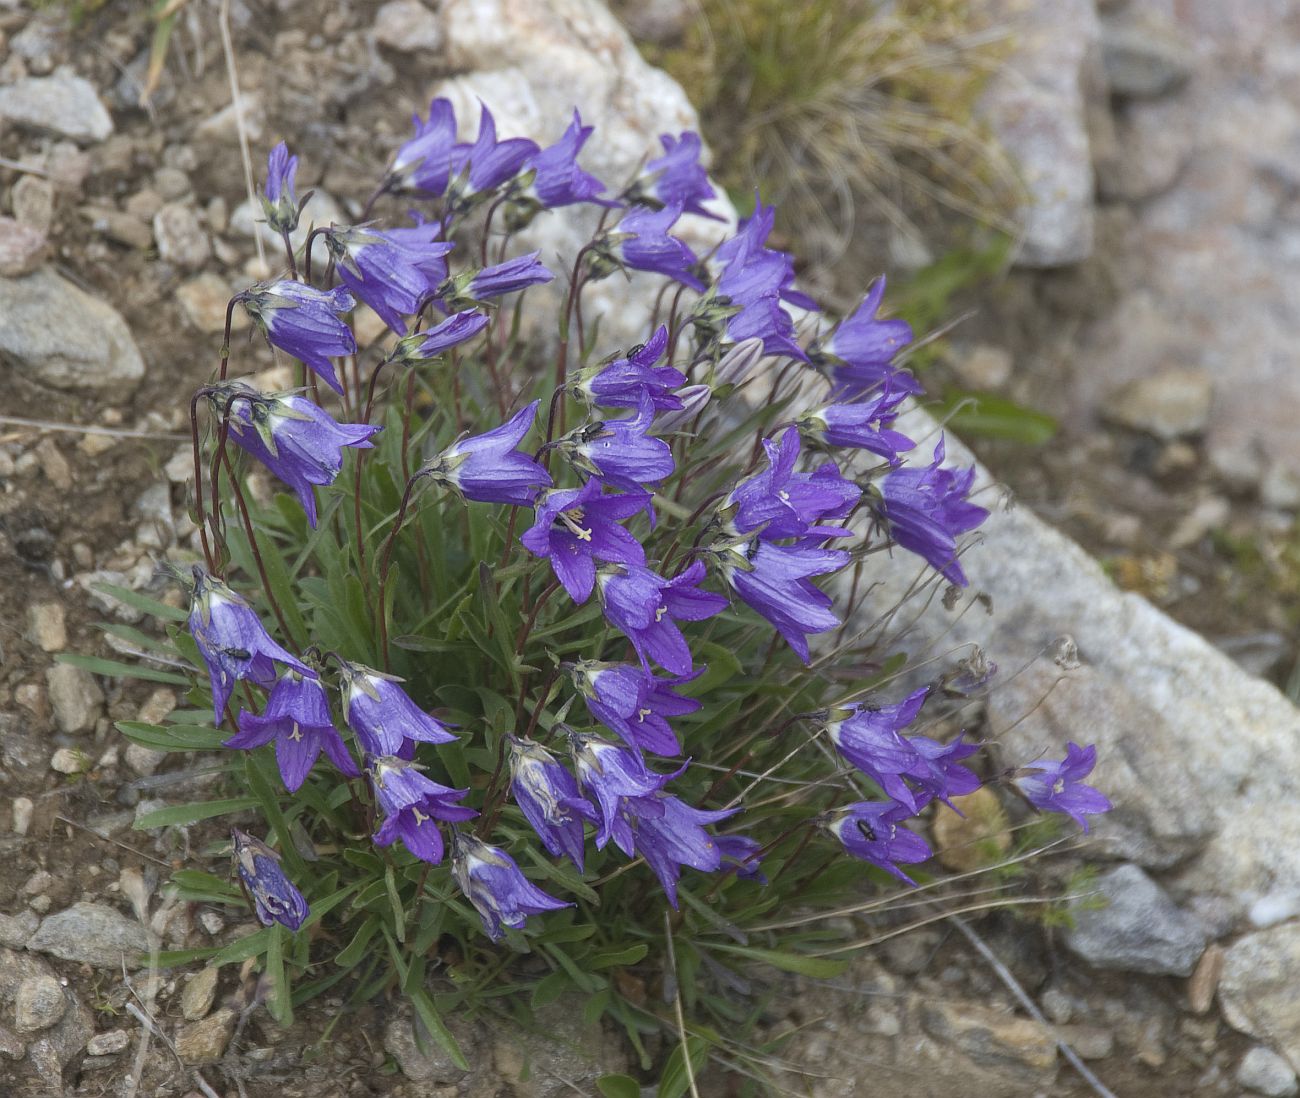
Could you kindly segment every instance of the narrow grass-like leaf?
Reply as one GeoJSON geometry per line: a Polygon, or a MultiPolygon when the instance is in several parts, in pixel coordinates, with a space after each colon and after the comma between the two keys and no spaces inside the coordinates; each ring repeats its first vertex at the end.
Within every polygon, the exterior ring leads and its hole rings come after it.
{"type": "Polygon", "coordinates": [[[145,814],[137,819],[133,825],[135,830],[149,830],[170,826],[183,826],[203,820],[245,811],[258,806],[257,798],[244,796],[165,807],[145,814]]]}

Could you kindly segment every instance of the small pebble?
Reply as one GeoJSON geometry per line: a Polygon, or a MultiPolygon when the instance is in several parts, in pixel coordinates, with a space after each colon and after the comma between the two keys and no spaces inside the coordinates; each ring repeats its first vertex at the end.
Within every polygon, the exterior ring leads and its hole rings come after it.
{"type": "Polygon", "coordinates": [[[87,1045],[87,1053],[92,1056],[112,1056],[122,1051],[129,1045],[129,1037],[125,1030],[117,1029],[97,1034],[90,1039],[87,1045]]]}
{"type": "Polygon", "coordinates": [[[13,799],[12,805],[13,831],[20,836],[25,836],[29,830],[34,810],[34,802],[29,798],[20,796],[13,799]]]}

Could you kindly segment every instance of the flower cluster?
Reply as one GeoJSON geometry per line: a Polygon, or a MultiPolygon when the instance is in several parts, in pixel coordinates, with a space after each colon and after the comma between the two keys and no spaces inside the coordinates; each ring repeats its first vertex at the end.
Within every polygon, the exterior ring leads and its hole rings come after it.
{"type": "MultiPolygon", "coordinates": [[[[905,322],[881,317],[883,278],[850,317],[832,325],[796,286],[793,258],[769,246],[775,210],[762,204],[706,256],[697,255],[676,230],[682,218],[717,218],[696,134],[666,135],[638,179],[612,190],[577,163],[593,131],[577,115],[551,146],[500,136],[485,106],[472,140],[462,140],[450,102],[437,99],[390,161],[370,204],[400,199],[406,220],[319,227],[331,262],[313,281],[309,251],[286,254],[288,273],[236,295],[269,345],[302,365],[301,390],[267,394],[222,375],[204,389],[214,426],[213,488],[195,491],[206,562],[193,568],[189,630],[209,675],[213,715],[234,750],[272,749],[285,789],[333,812],[349,807],[388,868],[383,888],[394,896],[411,865],[467,902],[493,940],[571,902],[534,882],[558,858],[582,876],[594,858],[643,860],[676,908],[685,869],[763,885],[762,861],[783,848],[728,784],[749,757],[730,745],[689,740],[691,729],[717,711],[709,662],[720,653],[760,682],[774,659],[788,678],[819,684],[818,710],[791,716],[814,753],[822,736],[849,766],[799,827],[911,884],[903,867],[929,858],[928,843],[905,825],[936,800],[950,805],[982,784],[963,733],[943,741],[909,730],[940,692],[924,685],[893,704],[842,686],[858,674],[847,660],[837,678],[817,676],[843,649],[853,607],[831,593],[871,550],[894,546],[913,554],[950,585],[966,586],[961,540],[988,515],[971,497],[975,471],[947,468],[942,440],[929,463],[908,460],[916,445],[895,423],[919,383],[896,359],[913,335],[905,322]],[[223,467],[238,488],[232,452],[257,462],[295,494],[315,535],[337,543],[330,574],[295,579],[317,611],[286,622],[250,519],[244,535],[281,639],[227,580],[226,525],[215,480],[223,467]],[[554,370],[531,370],[516,352],[504,299],[557,277],[539,252],[510,253],[515,234],[549,211],[578,203],[602,210],[601,230],[567,265],[570,291],[554,370]],[[588,283],[628,270],[661,275],[675,304],[640,344],[596,361],[581,325],[581,296],[588,283]],[[378,359],[361,354],[347,316],[365,303],[394,334],[378,359]],[[416,409],[420,385],[441,394],[425,414],[416,409]],[[583,353],[570,362],[571,327],[583,353]],[[345,505],[318,508],[320,492],[345,505]],[[782,418],[753,414],[769,403],[782,418]]],[[[1031,804],[1081,821],[1110,805],[1083,782],[1096,754],[1073,745],[1063,763],[1032,763],[1010,779],[1031,804]]],[[[235,830],[236,865],[263,922],[299,928],[308,909],[269,847],[235,830]]],[[[296,160],[282,144],[271,153],[263,203],[267,223],[286,240],[297,224],[296,160]]],[[[768,719],[750,707],[737,720],[768,719]]]]}

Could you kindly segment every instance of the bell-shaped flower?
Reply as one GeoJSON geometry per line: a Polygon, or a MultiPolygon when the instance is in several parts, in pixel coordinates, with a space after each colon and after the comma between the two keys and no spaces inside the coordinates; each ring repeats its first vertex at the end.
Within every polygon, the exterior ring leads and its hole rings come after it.
{"type": "Polygon", "coordinates": [[[657,792],[650,795],[629,800],[624,804],[622,814],[631,832],[635,850],[655,872],[674,910],[678,907],[677,885],[683,865],[707,872],[715,871],[722,867],[722,851],[716,838],[705,829],[704,825],[718,822],[735,814],[739,808],[710,811],[701,810],[686,804],[675,796],[657,792]]]}
{"type": "Polygon", "coordinates": [[[224,743],[225,747],[249,750],[274,742],[278,767],[285,787],[295,793],[302,785],[322,750],[345,777],[357,777],[360,772],[333,723],[325,688],[318,678],[288,668],[277,679],[260,716],[243,709],[238,713],[238,732],[224,743]]]}
{"type": "Polygon", "coordinates": [[[702,707],[699,701],[678,694],[674,688],[703,674],[703,668],[690,675],[659,679],[637,666],[581,660],[571,667],[570,673],[592,716],[631,745],[660,755],[671,756],[680,754],[681,746],[668,719],[694,713],[702,707]]]}
{"type": "Polygon", "coordinates": [[[459,888],[479,913],[486,931],[493,940],[499,940],[503,934],[502,927],[522,929],[528,916],[572,906],[545,893],[526,878],[514,860],[503,850],[464,833],[453,833],[452,875],[459,888]]]}
{"type": "Polygon", "coordinates": [[[761,871],[761,854],[763,847],[758,841],[748,836],[736,834],[714,836],[720,853],[723,868],[734,867],[733,871],[739,879],[756,881],[761,884],[767,884],[767,878],[761,871]]]}
{"type": "Polygon", "coordinates": [[[980,750],[977,745],[965,743],[961,735],[946,745],[925,736],[911,736],[908,741],[918,755],[919,764],[907,772],[908,779],[917,786],[919,793],[916,803],[919,808],[933,799],[941,800],[960,815],[960,811],[952,804],[951,797],[966,795],[975,791],[981,784],[978,776],[959,762],[980,750]]]}
{"type": "Polygon", "coordinates": [[[510,744],[511,790],[515,801],[549,853],[567,856],[581,872],[584,867],[585,842],[584,821],[594,823],[598,820],[595,810],[581,794],[574,776],[552,753],[533,741],[512,737],[508,738],[510,744]]]}
{"type": "Polygon", "coordinates": [[[697,560],[669,581],[644,566],[632,565],[611,566],[600,569],[597,577],[599,594],[606,618],[629,637],[647,672],[652,659],[674,675],[689,675],[694,668],[690,649],[677,624],[678,620],[699,621],[713,616],[728,606],[727,599],[720,595],[700,590],[698,585],[706,576],[705,563],[697,560]]]}
{"type": "Polygon", "coordinates": [[[621,419],[599,420],[576,429],[555,444],[555,449],[569,458],[584,473],[601,477],[611,485],[634,490],[657,483],[672,475],[674,464],[671,448],[664,440],[646,434],[654,423],[656,413],[649,395],[643,392],[640,405],[635,415],[621,419]]]}
{"type": "Polygon", "coordinates": [[[807,635],[825,632],[838,627],[841,621],[831,610],[832,600],[812,584],[810,577],[836,572],[848,564],[851,556],[843,551],[818,549],[806,546],[779,546],[756,538],[743,545],[725,548],[717,555],[724,579],[748,605],[772,624],[806,664],[810,659],[807,635]]]}
{"type": "Polygon", "coordinates": [[[356,353],[357,347],[353,331],[341,316],[355,308],[355,299],[343,288],[324,291],[294,280],[284,279],[273,283],[256,285],[238,297],[252,321],[258,326],[270,344],[304,363],[337,392],[343,393],[331,359],[356,353]]]}
{"type": "Polygon", "coordinates": [[[882,869],[903,882],[915,886],[916,882],[899,868],[899,864],[921,863],[931,857],[932,852],[926,841],[899,823],[911,815],[908,809],[893,802],[876,802],[862,801],[833,811],[823,826],[840,841],[848,853],[882,869]]]}
{"type": "Polygon", "coordinates": [[[399,339],[387,356],[387,361],[409,366],[429,361],[471,339],[485,329],[489,323],[489,317],[473,308],[453,314],[431,329],[410,334],[399,339]]]}
{"type": "Polygon", "coordinates": [[[248,602],[219,579],[194,565],[192,600],[187,622],[189,630],[208,669],[214,709],[214,722],[219,726],[236,681],[245,679],[269,687],[277,678],[275,663],[280,663],[306,676],[314,676],[313,670],[273,640],[248,602]]]}
{"type": "Polygon", "coordinates": [[[450,176],[452,154],[456,143],[457,126],[452,103],[444,97],[432,100],[427,121],[417,115],[413,116],[414,136],[398,149],[385,175],[384,190],[393,193],[415,193],[430,196],[440,196],[446,191],[450,176]]]}
{"type": "MultiPolygon", "coordinates": [[[[671,204],[660,210],[636,207],[626,213],[607,239],[614,243],[610,257],[625,268],[663,275],[702,293],[706,286],[694,272],[698,258],[683,241],[668,232],[683,213],[680,204],[671,204]]],[[[601,268],[595,267],[593,277],[601,268]]]]}
{"type": "Polygon", "coordinates": [[[810,356],[815,363],[830,367],[834,399],[852,399],[888,385],[892,391],[914,395],[922,392],[921,387],[911,373],[892,364],[897,354],[913,340],[911,325],[900,319],[878,319],[878,314],[886,286],[883,275],[875,281],[857,310],[839,324],[829,337],[812,345],[810,356]]]}
{"type": "Polygon", "coordinates": [[[548,283],[554,279],[554,275],[539,259],[540,252],[532,252],[486,268],[463,271],[439,287],[439,297],[450,310],[486,302],[505,295],[522,291],[532,286],[548,283]]]}
{"type": "Polygon", "coordinates": [[[796,473],[794,469],[801,452],[799,431],[791,426],[777,438],[762,441],[769,466],[743,481],[733,489],[723,502],[722,511],[728,529],[738,534],[756,533],[764,540],[812,536],[819,538],[846,536],[850,532],[839,525],[819,525],[823,520],[843,518],[861,498],[861,488],[841,476],[834,462],[827,462],[811,473],[796,473]]]}
{"type": "Polygon", "coordinates": [[[624,801],[629,798],[643,797],[662,789],[676,774],[662,775],[649,771],[636,747],[622,746],[597,736],[570,731],[569,737],[570,749],[576,766],[579,784],[596,802],[600,814],[596,838],[597,849],[603,849],[611,837],[629,857],[634,854],[634,843],[626,821],[621,819],[620,812],[624,801]]]}
{"type": "Polygon", "coordinates": [[[423,776],[417,765],[397,757],[388,756],[373,759],[367,767],[376,799],[385,817],[373,837],[375,844],[384,848],[398,840],[416,857],[431,864],[440,864],[444,853],[444,842],[436,821],[463,822],[478,815],[474,810],[456,803],[468,795],[468,789],[456,789],[441,785],[423,776]]]}
{"type": "Polygon", "coordinates": [[[602,407],[639,408],[643,397],[648,397],[657,412],[681,410],[683,401],[672,392],[685,384],[686,376],[673,367],[658,365],[667,350],[668,336],[667,328],[661,325],[648,342],[630,351],[627,356],[579,371],[572,385],[573,393],[587,403],[602,407]]]}
{"type": "Polygon", "coordinates": [[[583,125],[579,114],[575,109],[572,122],[557,142],[530,157],[525,165],[534,175],[527,192],[534,196],[543,208],[552,209],[583,202],[597,202],[606,206],[615,204],[597,197],[606,189],[604,183],[577,165],[577,157],[593,131],[593,127],[583,125]]]}
{"type": "Polygon", "coordinates": [[[373,228],[330,229],[324,234],[339,276],[350,292],[370,306],[391,329],[401,335],[407,331],[405,317],[417,312],[426,302],[431,292],[443,282],[446,274],[445,257],[454,247],[453,243],[437,240],[438,225],[426,225],[384,233],[373,228]]]}
{"type": "Polygon", "coordinates": [[[595,560],[643,566],[645,559],[643,548],[636,538],[618,523],[650,508],[651,497],[645,492],[605,494],[600,480],[594,478],[578,489],[553,489],[542,493],[538,500],[534,525],[520,537],[521,544],[535,556],[548,558],[557,579],[575,602],[584,602],[590,595],[595,582],[595,560]]]}
{"type": "Polygon", "coordinates": [[[268,157],[268,172],[261,199],[261,204],[269,227],[276,233],[292,233],[298,226],[299,213],[295,191],[295,181],[298,164],[298,158],[289,154],[286,144],[282,141],[273,148],[268,157]]]}
{"type": "Polygon", "coordinates": [[[280,866],[280,856],[263,842],[238,829],[231,830],[235,867],[252,901],[260,923],[268,927],[278,922],[291,931],[299,929],[309,913],[309,907],[301,893],[287,878],[280,866]]]}
{"type": "Polygon", "coordinates": [[[975,475],[974,467],[958,470],[941,467],[946,455],[942,437],[934,450],[932,464],[927,467],[903,466],[888,473],[880,482],[879,516],[897,544],[923,558],[952,584],[965,587],[968,581],[958,559],[956,538],[979,526],[989,514],[987,510],[969,502],[968,497],[975,475]]]}
{"type": "Polygon", "coordinates": [[[443,724],[418,707],[398,684],[402,680],[359,664],[341,662],[341,690],[345,715],[348,724],[355,733],[366,755],[385,756],[398,754],[406,741],[434,744],[450,742],[456,738],[443,724]]]}
{"type": "Polygon", "coordinates": [[[519,449],[519,444],[533,426],[539,402],[535,401],[518,412],[506,423],[484,434],[461,439],[420,468],[418,473],[452,489],[470,501],[531,505],[540,487],[549,487],[552,483],[547,471],[528,454],[519,449]]]}
{"type": "Polygon", "coordinates": [[[900,734],[915,719],[928,693],[928,688],[921,688],[896,705],[874,707],[860,704],[843,709],[832,710],[826,723],[827,733],[838,751],[854,766],[875,782],[890,798],[914,812],[920,807],[904,776],[920,770],[925,764],[911,741],[900,734]]]}
{"type": "Polygon", "coordinates": [[[861,448],[884,458],[893,466],[899,463],[899,454],[912,449],[915,444],[908,436],[889,428],[897,416],[899,403],[908,395],[886,385],[862,401],[850,403],[831,403],[809,412],[799,422],[799,428],[806,436],[826,446],[840,448],[861,448]]]}
{"type": "Polygon", "coordinates": [[[1096,762],[1096,746],[1084,747],[1069,741],[1065,758],[1058,761],[1038,761],[1022,767],[1013,778],[1013,785],[1039,810],[1067,814],[1086,831],[1090,830],[1087,816],[1111,811],[1113,805],[1103,794],[1082,781],[1094,770],[1096,762]]]}
{"type": "Polygon", "coordinates": [[[479,131],[473,144],[457,144],[451,152],[451,180],[448,193],[449,207],[455,212],[463,212],[518,174],[525,162],[539,153],[537,143],[525,138],[497,140],[494,116],[485,105],[481,105],[479,131]]]}
{"type": "Polygon", "coordinates": [[[715,198],[716,194],[709,182],[706,170],[699,162],[703,150],[700,137],[696,132],[684,131],[678,139],[666,133],[659,136],[665,154],[648,162],[643,175],[628,192],[628,200],[662,207],[679,205],[683,212],[720,220],[719,216],[707,210],[703,203],[715,198]]]}
{"type": "Polygon", "coordinates": [[[223,413],[229,407],[229,439],[258,460],[296,493],[313,528],[318,521],[314,487],[331,485],[342,469],[342,448],[367,449],[374,447],[371,438],[383,428],[376,425],[339,423],[312,401],[300,395],[266,396],[244,386],[231,385],[217,390],[211,395],[212,403],[223,413]]]}

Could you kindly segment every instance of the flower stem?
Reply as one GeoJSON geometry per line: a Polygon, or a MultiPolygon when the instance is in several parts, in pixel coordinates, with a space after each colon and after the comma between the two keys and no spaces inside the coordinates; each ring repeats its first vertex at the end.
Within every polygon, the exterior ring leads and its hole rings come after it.
{"type": "Polygon", "coordinates": [[[408,479],[397,514],[381,554],[379,566],[378,601],[377,615],[380,638],[380,652],[383,669],[387,671],[390,665],[389,654],[386,595],[392,555],[396,537],[405,519],[413,493],[419,481],[420,477],[418,473],[408,479]]]}
{"type": "Polygon", "coordinates": [[[285,637],[291,641],[294,641],[294,634],[273,592],[271,584],[260,549],[255,530],[242,487],[230,457],[228,453],[223,455],[244,529],[257,570],[269,605],[285,637]]]}

